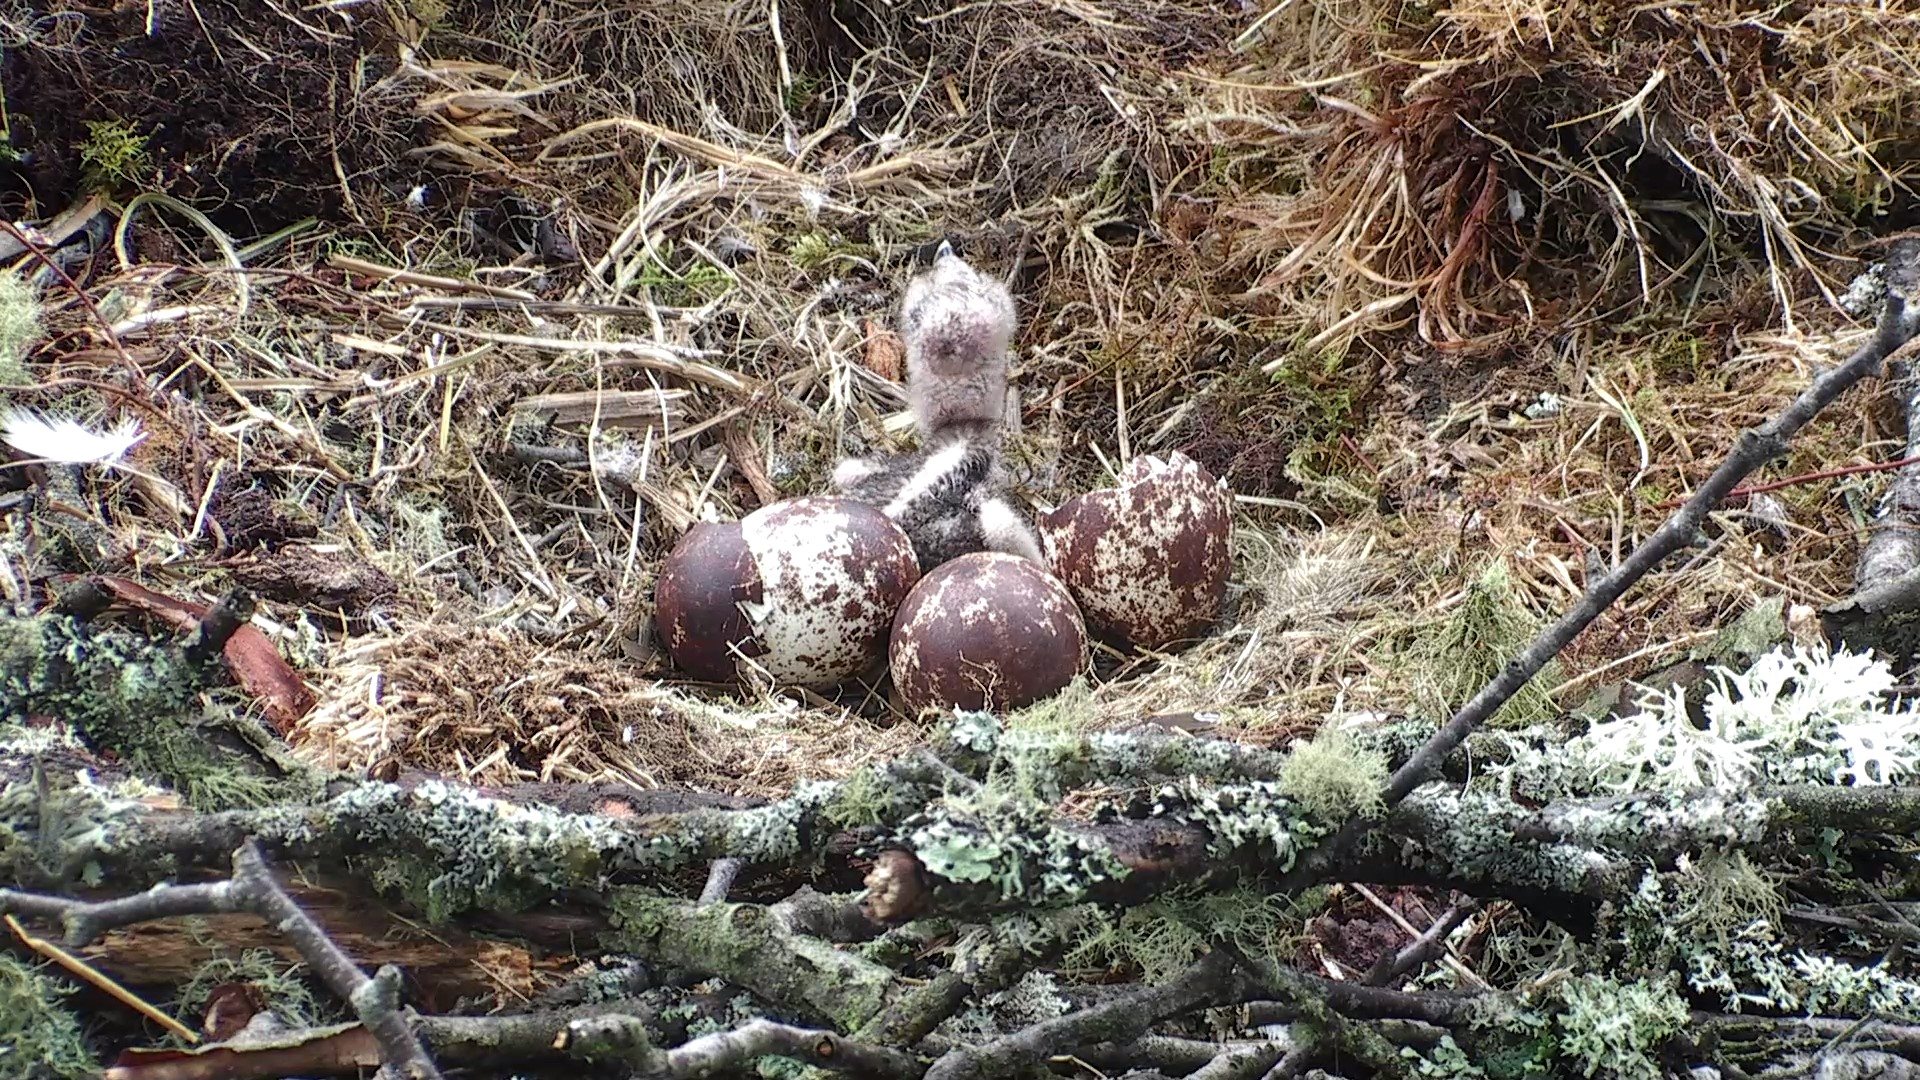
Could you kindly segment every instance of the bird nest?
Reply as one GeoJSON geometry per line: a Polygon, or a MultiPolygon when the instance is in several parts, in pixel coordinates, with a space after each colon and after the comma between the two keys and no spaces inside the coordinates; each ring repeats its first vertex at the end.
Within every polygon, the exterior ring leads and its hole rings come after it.
{"type": "MultiPolygon", "coordinates": [[[[294,741],[353,768],[423,768],[478,780],[610,780],[769,794],[895,751],[920,735],[872,694],[829,700],[777,687],[713,688],[680,680],[650,641],[651,592],[662,558],[689,524],[823,489],[839,456],[910,444],[889,315],[916,254],[946,236],[1012,284],[1022,310],[1013,381],[1024,405],[1012,463],[1022,498],[1037,507],[1110,482],[1128,457],[1180,450],[1227,480],[1237,496],[1236,557],[1227,615],[1209,637],[1163,656],[1098,658],[1094,677],[1020,722],[1109,728],[1177,714],[1258,740],[1311,731],[1331,711],[1439,711],[1666,515],[1734,441],[1865,331],[1835,304],[1910,204],[1920,15],[1837,0],[1795,5],[1463,2],[1432,10],[1366,0],[1277,5],[1236,18],[1200,2],[772,5],[446,5],[419,0],[311,12],[202,0],[191,27],[51,2],[30,6],[0,70],[18,168],[0,174],[0,208],[38,231],[0,245],[38,297],[0,302],[0,399],[92,421],[133,415],[147,432],[130,464],[64,501],[3,504],[0,592],[22,605],[52,570],[102,570],[203,600],[238,582],[264,597],[260,623],[318,693],[294,741]]],[[[1888,442],[1869,415],[1824,417],[1768,479],[1796,482],[1728,507],[1684,579],[1651,583],[1574,643],[1527,709],[1565,708],[1706,646],[1734,618],[1838,596],[1854,541],[1849,508],[1870,497],[1888,442]]]]}

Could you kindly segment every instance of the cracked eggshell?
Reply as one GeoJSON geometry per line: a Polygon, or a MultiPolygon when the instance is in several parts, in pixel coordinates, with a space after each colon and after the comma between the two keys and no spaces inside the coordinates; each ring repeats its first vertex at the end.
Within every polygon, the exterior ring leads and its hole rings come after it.
{"type": "Polygon", "coordinates": [[[948,561],[924,577],[900,606],[893,629],[889,654],[894,685],[906,710],[915,717],[928,708],[1008,712],[1063,690],[1088,664],[1088,643],[1083,618],[1066,588],[1029,560],[1001,553],[976,552],[948,561]]]}
{"type": "Polygon", "coordinates": [[[1167,458],[1136,456],[1123,470],[1117,487],[1080,494],[1036,521],[1047,560],[1081,606],[1089,629],[1100,639],[1126,647],[1153,649],[1196,635],[1218,619],[1230,566],[1231,494],[1203,467],[1176,451],[1167,458]]]}
{"type": "Polygon", "coordinates": [[[759,590],[738,602],[763,653],[754,660],[780,683],[826,690],[878,668],[884,662],[893,615],[919,579],[918,564],[906,533],[877,508],[849,499],[821,496],[786,500],[757,510],[740,521],[742,538],[758,574],[759,590]]]}
{"type": "Polygon", "coordinates": [[[666,560],[656,590],[656,619],[662,640],[677,665],[696,678],[731,682],[740,676],[736,651],[780,683],[827,690],[879,667],[884,661],[893,614],[920,576],[907,535],[875,507],[838,497],[808,497],[770,504],[738,522],[704,523],[690,529],[666,560]]]}

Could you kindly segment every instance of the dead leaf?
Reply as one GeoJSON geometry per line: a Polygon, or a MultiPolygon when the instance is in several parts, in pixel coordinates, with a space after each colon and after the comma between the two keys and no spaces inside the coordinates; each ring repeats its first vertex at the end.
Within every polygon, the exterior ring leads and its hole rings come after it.
{"type": "Polygon", "coordinates": [[[217,985],[209,993],[202,1023],[202,1031],[211,1041],[226,1042],[244,1030],[253,1017],[267,1008],[267,1001],[261,990],[252,983],[236,982],[217,985]]]}
{"type": "Polygon", "coordinates": [[[905,363],[904,346],[896,335],[877,320],[866,319],[864,326],[867,335],[863,363],[870,370],[889,381],[898,382],[903,378],[905,363]]]}
{"type": "Polygon", "coordinates": [[[376,1040],[358,1023],[307,1030],[235,1044],[211,1045],[191,1050],[133,1049],[123,1051],[112,1066],[103,1071],[102,1080],[249,1080],[346,1072],[361,1068],[371,1070],[382,1064],[376,1040]]]}

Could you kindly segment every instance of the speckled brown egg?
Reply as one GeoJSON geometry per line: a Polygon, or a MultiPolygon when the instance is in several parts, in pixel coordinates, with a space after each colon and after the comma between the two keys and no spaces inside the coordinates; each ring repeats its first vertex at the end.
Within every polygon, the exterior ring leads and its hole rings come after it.
{"type": "Polygon", "coordinates": [[[1218,618],[1230,567],[1231,494],[1203,467],[1176,451],[1167,458],[1137,456],[1123,469],[1119,486],[1078,495],[1036,521],[1046,557],[1079,604],[1090,630],[1102,640],[1121,647],[1160,648],[1200,633],[1218,618]]]}
{"type": "Polygon", "coordinates": [[[675,662],[697,677],[731,679],[738,677],[734,650],[781,684],[825,690],[877,669],[884,660],[894,613],[920,576],[907,534],[873,506],[837,497],[806,497],[769,505],[728,526],[698,526],[677,546],[662,573],[658,603],[662,635],[675,662]],[[712,675],[725,661],[724,674],[712,675]],[[696,617],[677,617],[682,609],[696,617]]]}
{"type": "Polygon", "coordinates": [[[1088,642],[1082,617],[1066,587],[1027,559],[994,552],[976,552],[948,561],[929,573],[910,593],[896,615],[890,646],[891,673],[902,704],[914,716],[927,709],[962,709],[1004,712],[1036,702],[1065,688],[1088,664],[1088,642]]]}
{"type": "Polygon", "coordinates": [[[764,652],[752,638],[751,628],[737,601],[758,589],[758,578],[738,522],[701,522],[687,531],[666,559],[656,584],[655,622],[659,636],[676,665],[695,678],[713,682],[730,681],[736,677],[734,647],[751,656],[764,652]]]}

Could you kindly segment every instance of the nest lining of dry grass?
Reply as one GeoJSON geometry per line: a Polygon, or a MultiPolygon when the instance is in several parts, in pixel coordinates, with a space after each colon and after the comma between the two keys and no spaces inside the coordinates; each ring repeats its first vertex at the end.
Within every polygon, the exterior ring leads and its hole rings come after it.
{"type": "MultiPolygon", "coordinates": [[[[179,265],[107,267],[90,287],[126,329],[107,342],[90,312],[52,288],[50,340],[11,397],[98,412],[123,349],[145,376],[120,388],[151,412],[137,463],[164,487],[115,481],[96,511],[136,576],[184,592],[210,592],[300,549],[377,571],[313,598],[314,574],[292,570],[267,616],[305,661],[324,702],[297,733],[301,744],[354,768],[428,768],[490,784],[515,780],[622,780],[762,793],[842,774],[918,735],[867,697],[800,698],[657,683],[671,674],[645,644],[654,569],[690,521],[818,489],[834,455],[903,441],[894,354],[884,330],[913,248],[947,231],[987,267],[1013,276],[1026,325],[1017,362],[1026,409],[1018,472],[1036,504],[1105,482],[1122,457],[1174,448],[1230,473],[1243,496],[1233,614],[1213,637],[1166,657],[1124,665],[1043,722],[1111,726],[1170,711],[1223,712],[1246,738],[1310,731],[1330,711],[1434,709],[1447,703],[1424,643],[1474,631],[1459,615],[1491,566],[1504,570],[1500,626],[1549,618],[1583,587],[1589,550],[1614,558],[1662,518],[1745,427],[1797,390],[1810,364],[1844,348],[1813,278],[1833,277],[1814,245],[1860,231],[1831,205],[1833,192],[1872,201],[1905,183],[1894,165],[1846,173],[1849,156],[1804,133],[1767,139],[1752,134],[1722,153],[1675,143],[1707,176],[1694,194],[1651,199],[1604,140],[1689,127],[1712,95],[1761,84],[1870,147],[1895,146],[1912,18],[1858,5],[1812,4],[1780,37],[1759,84],[1743,82],[1729,60],[1690,58],[1693,41],[1745,41],[1740,4],[1653,10],[1596,24],[1606,6],[1455,5],[1423,26],[1365,0],[1277,7],[1252,36],[1265,42],[1234,58],[1227,36],[1237,27],[1199,4],[1011,4],[861,10],[844,26],[782,22],[777,57],[764,6],[738,20],[675,3],[644,12],[550,4],[555,20],[447,12],[430,29],[419,3],[395,32],[410,44],[382,86],[433,130],[417,147],[442,201],[510,187],[552,206],[583,266],[507,261],[471,243],[428,206],[364,188],[344,226],[292,237],[250,260],[244,295],[219,271],[203,229],[152,215],[134,232],[144,251],[166,244],[179,265]],[[1738,223],[1771,213],[1750,180],[1789,178],[1830,194],[1771,241],[1740,248],[1738,223]],[[1690,269],[1656,290],[1637,327],[1593,319],[1623,293],[1639,295],[1639,266],[1690,269]],[[1660,253],[1641,223],[1706,215],[1704,254],[1660,253]],[[1546,166],[1515,149],[1527,136],[1587,139],[1595,160],[1546,166]],[[1527,419],[1522,409],[1542,390],[1560,396],[1558,415],[1527,419]],[[1522,234],[1551,210],[1565,219],[1551,244],[1522,234]],[[1834,57],[1857,62],[1847,75],[1807,76],[1834,57]],[[1767,297],[1804,313],[1783,332],[1767,297]],[[696,54],[698,78],[661,77],[696,54]],[[1531,217],[1505,221],[1510,190],[1531,217]]],[[[1582,638],[1561,661],[1570,694],[1651,668],[1770,594],[1814,604],[1839,593],[1852,547],[1848,502],[1877,482],[1841,477],[1787,489],[1785,540],[1770,547],[1753,521],[1728,510],[1713,548],[1683,581],[1654,583],[1582,638]]],[[[1779,475],[1869,461],[1882,445],[1866,419],[1822,418],[1779,475]]]]}

